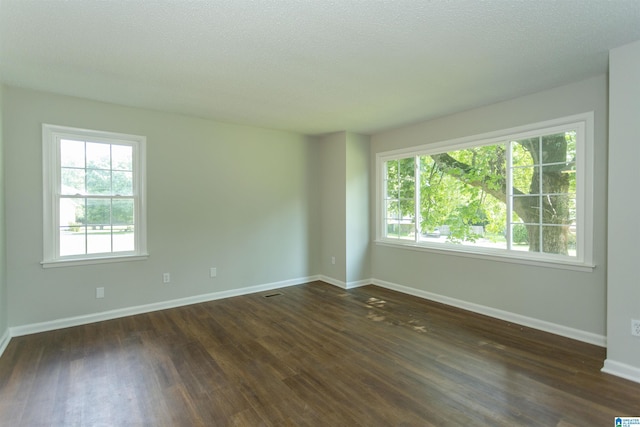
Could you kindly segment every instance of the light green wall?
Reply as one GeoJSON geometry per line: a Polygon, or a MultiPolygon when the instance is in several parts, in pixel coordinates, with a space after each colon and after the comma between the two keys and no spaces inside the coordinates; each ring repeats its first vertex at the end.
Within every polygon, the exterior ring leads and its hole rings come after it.
{"type": "MultiPolygon", "coordinates": [[[[595,111],[595,168],[594,233],[593,238],[596,269],[589,273],[484,260],[437,253],[429,253],[378,245],[372,245],[372,276],[377,279],[450,298],[559,325],[603,337],[605,333],[606,283],[606,195],[607,169],[607,79],[605,75],[543,92],[374,135],[371,140],[372,164],[376,153],[474,135],[591,111],[595,111]]],[[[376,173],[372,173],[371,187],[372,197],[371,212],[375,211],[373,206],[376,173]]]]}
{"type": "Polygon", "coordinates": [[[6,260],[5,208],[4,196],[5,190],[5,181],[4,150],[3,127],[3,98],[4,86],[0,83],[0,346],[2,346],[2,337],[8,332],[8,308],[7,297],[6,260]]]}
{"type": "Polygon", "coordinates": [[[369,185],[370,171],[370,137],[347,132],[346,137],[346,175],[345,179],[346,191],[346,228],[347,284],[371,279],[370,260],[370,211],[369,185]]]}
{"type": "Polygon", "coordinates": [[[345,236],[346,232],[346,222],[345,218],[346,206],[345,190],[346,186],[346,152],[345,148],[346,132],[338,132],[320,138],[319,143],[321,152],[319,158],[322,172],[320,177],[321,183],[320,197],[321,203],[320,210],[321,214],[320,253],[320,259],[321,273],[326,277],[337,280],[337,284],[346,283],[347,259],[345,236]],[[331,257],[335,257],[335,264],[331,263],[331,257]]]}
{"type": "Polygon", "coordinates": [[[606,368],[616,370],[640,382],[640,338],[631,335],[631,319],[640,319],[640,281],[638,277],[638,270],[640,231],[638,224],[638,212],[640,212],[640,200],[637,195],[637,187],[640,180],[640,83],[640,41],[610,51],[610,101],[609,138],[610,142],[609,159],[609,193],[608,263],[607,336],[608,342],[606,368]]]}
{"type": "Polygon", "coordinates": [[[291,133],[228,124],[9,87],[3,89],[4,146],[6,187],[5,191],[7,260],[8,306],[9,325],[17,326],[215,292],[312,276],[320,274],[346,284],[372,278],[600,335],[605,335],[606,266],[607,78],[602,76],[536,94],[367,137],[344,132],[313,138],[291,133]],[[391,248],[368,243],[374,225],[368,224],[374,209],[375,172],[372,167],[375,153],[492,131],[592,110],[595,114],[595,261],[598,267],[591,273],[535,267],[391,248]],[[41,268],[42,226],[41,127],[42,122],[148,136],[148,232],[150,257],[147,261],[53,269],[41,268]],[[94,296],[96,286],[105,287],[106,298],[97,300],[94,296]],[[165,285],[160,278],[163,272],[171,272],[173,284],[165,285]],[[208,267],[218,267],[217,279],[208,278],[208,267]]]}
{"type": "Polygon", "coordinates": [[[369,209],[369,137],[348,132],[339,132],[323,136],[319,139],[321,172],[321,224],[320,243],[321,251],[320,262],[322,275],[336,285],[349,287],[371,279],[369,257],[370,238],[369,209]],[[335,258],[335,264],[332,264],[331,258],[335,258]]]}
{"type": "Polygon", "coordinates": [[[5,147],[6,165],[6,194],[7,246],[9,316],[12,327],[216,292],[298,279],[318,274],[318,254],[311,249],[320,230],[311,222],[315,217],[317,182],[317,152],[312,139],[298,134],[222,123],[9,87],[5,87],[4,98],[5,147]],[[148,248],[149,260],[124,263],[43,269],[40,264],[42,253],[42,176],[41,123],[143,135],[147,137],[148,248]],[[105,299],[95,299],[95,289],[105,287],[105,299]],[[163,272],[171,272],[172,284],[162,284],[163,272]],[[218,278],[209,278],[209,267],[217,267],[218,278]]]}

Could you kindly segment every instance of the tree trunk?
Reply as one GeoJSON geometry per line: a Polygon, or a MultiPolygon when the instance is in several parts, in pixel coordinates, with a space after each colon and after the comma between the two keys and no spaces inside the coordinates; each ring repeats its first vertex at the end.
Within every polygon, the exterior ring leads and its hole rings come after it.
{"type": "Polygon", "coordinates": [[[514,210],[525,223],[535,223],[550,224],[542,226],[542,233],[539,225],[528,225],[527,229],[529,236],[529,251],[568,255],[568,231],[570,223],[570,201],[567,195],[570,183],[566,162],[566,151],[567,147],[564,133],[524,141],[520,143],[530,152],[535,165],[555,163],[555,165],[538,166],[534,168],[535,172],[532,177],[529,194],[536,195],[517,199],[514,203],[514,210]],[[540,142],[544,145],[540,151],[540,142]],[[539,159],[542,150],[543,159],[539,159]]]}

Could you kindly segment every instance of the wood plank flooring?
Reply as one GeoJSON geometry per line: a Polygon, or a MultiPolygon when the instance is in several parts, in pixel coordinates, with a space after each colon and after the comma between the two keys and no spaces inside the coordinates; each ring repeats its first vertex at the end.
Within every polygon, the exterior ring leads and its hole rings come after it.
{"type": "Polygon", "coordinates": [[[440,426],[611,426],[615,416],[640,416],[640,384],[601,373],[605,349],[372,286],[345,291],[320,281],[270,292],[237,297],[12,339],[0,361],[0,426],[440,426]]]}

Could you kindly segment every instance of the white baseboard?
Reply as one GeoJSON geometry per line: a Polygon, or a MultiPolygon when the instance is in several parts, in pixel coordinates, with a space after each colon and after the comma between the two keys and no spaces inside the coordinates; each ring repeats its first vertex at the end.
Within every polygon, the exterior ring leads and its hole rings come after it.
{"type": "Polygon", "coordinates": [[[9,343],[11,338],[10,331],[8,327],[0,339],[0,357],[1,357],[9,343]]]}
{"type": "Polygon", "coordinates": [[[310,276],[308,277],[300,278],[241,288],[199,295],[172,300],[113,310],[66,318],[50,321],[30,324],[9,328],[9,336],[13,337],[48,331],[119,318],[132,315],[140,314],[210,301],[237,296],[267,291],[284,287],[298,285],[322,279],[318,276],[310,276]]]}
{"type": "MultiPolygon", "coordinates": [[[[322,275],[315,275],[306,277],[230,290],[199,295],[173,300],[101,312],[44,322],[12,327],[7,330],[0,340],[0,357],[12,337],[25,335],[59,329],[166,309],[276,289],[289,286],[293,286],[319,280],[344,289],[350,289],[371,284],[426,299],[442,303],[492,317],[600,346],[606,347],[606,337],[529,317],[413,288],[376,279],[368,279],[350,282],[346,282],[322,275]]],[[[625,365],[611,361],[605,364],[604,372],[610,373],[637,381],[640,375],[633,367],[624,367],[625,365]],[[625,375],[619,375],[613,372],[621,372],[625,375]]]]}
{"type": "Polygon", "coordinates": [[[602,372],[624,378],[635,382],[640,383],[640,368],[619,362],[614,361],[606,358],[603,368],[601,370],[602,372]]]}
{"type": "Polygon", "coordinates": [[[602,347],[606,347],[606,337],[604,336],[568,327],[537,319],[498,309],[469,302],[421,290],[381,280],[373,279],[372,283],[378,286],[452,306],[503,320],[536,329],[595,345],[602,347]]]}
{"type": "Polygon", "coordinates": [[[373,284],[373,279],[365,279],[357,281],[345,282],[328,276],[320,275],[318,280],[321,280],[332,285],[339,287],[343,289],[351,289],[372,284],[373,284]]]}

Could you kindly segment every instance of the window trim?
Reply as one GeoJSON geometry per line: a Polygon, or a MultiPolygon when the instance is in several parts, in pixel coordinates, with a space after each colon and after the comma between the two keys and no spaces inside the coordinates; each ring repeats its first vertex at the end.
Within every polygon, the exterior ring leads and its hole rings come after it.
{"type": "Polygon", "coordinates": [[[522,264],[571,269],[581,271],[592,271],[595,267],[593,256],[594,153],[594,111],[574,115],[491,132],[382,152],[376,154],[375,235],[374,243],[381,246],[398,247],[428,252],[522,264]],[[566,130],[568,126],[573,126],[583,133],[583,138],[578,138],[576,157],[576,186],[578,190],[576,194],[576,225],[579,238],[576,258],[518,251],[442,243],[418,242],[411,240],[385,238],[384,173],[385,161],[414,156],[453,151],[474,147],[493,144],[535,136],[559,130],[566,130]]]}
{"type": "Polygon", "coordinates": [[[147,248],[146,215],[146,137],[142,136],[78,128],[42,123],[43,171],[43,260],[40,264],[45,268],[142,260],[148,258],[147,248]],[[65,138],[74,139],[80,138],[94,142],[100,142],[112,144],[125,144],[133,147],[134,209],[136,231],[135,236],[135,251],[63,256],[59,256],[59,221],[60,157],[60,140],[65,138]]]}

